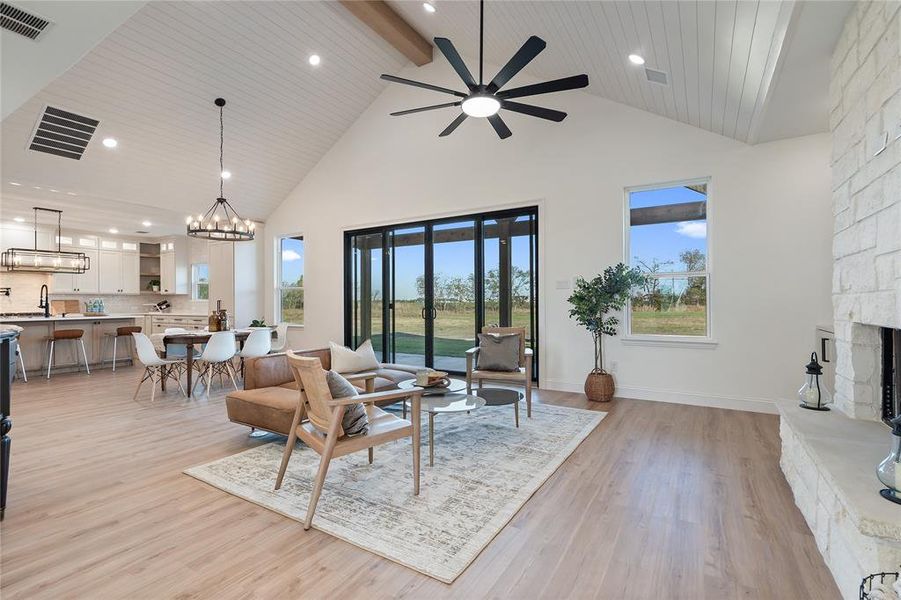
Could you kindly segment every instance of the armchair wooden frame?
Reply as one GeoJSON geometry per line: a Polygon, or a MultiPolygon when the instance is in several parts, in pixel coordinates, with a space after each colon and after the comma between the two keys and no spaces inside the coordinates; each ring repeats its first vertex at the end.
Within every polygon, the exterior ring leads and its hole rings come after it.
{"type": "Polygon", "coordinates": [[[310,528],[331,459],[366,449],[372,464],[374,457],[374,446],[411,436],[413,460],[413,481],[414,495],[418,495],[420,486],[420,412],[422,388],[372,392],[375,373],[356,374],[354,381],[364,381],[367,393],[343,398],[332,398],[326,379],[326,373],[318,358],[304,357],[289,351],[287,356],[299,388],[298,402],[275,485],[275,490],[280,489],[293,450],[298,437],[321,456],[319,468],[314,484],[304,525],[305,531],[310,528]],[[363,402],[369,416],[370,428],[368,433],[351,437],[346,437],[341,425],[347,406],[363,402]],[[401,419],[376,407],[375,402],[411,398],[411,421],[401,419]]]}
{"type": "Polygon", "coordinates": [[[527,409],[527,416],[531,419],[532,394],[533,350],[525,346],[526,329],[521,327],[491,327],[487,326],[482,328],[482,334],[518,334],[520,339],[520,368],[516,371],[496,371],[480,370],[476,369],[479,348],[475,347],[466,351],[466,393],[471,396],[473,379],[474,379],[481,390],[483,381],[499,381],[521,383],[525,388],[525,397],[527,409]]]}

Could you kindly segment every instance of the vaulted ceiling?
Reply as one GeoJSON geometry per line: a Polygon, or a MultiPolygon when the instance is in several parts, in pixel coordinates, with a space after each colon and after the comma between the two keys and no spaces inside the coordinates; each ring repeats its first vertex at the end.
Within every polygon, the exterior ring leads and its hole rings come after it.
{"type": "Polygon", "coordinates": [[[225,97],[225,167],[234,174],[225,186],[225,194],[242,214],[263,221],[385,87],[378,74],[403,68],[407,60],[336,2],[155,2],[151,1],[76,64],[2,122],[3,219],[38,202],[63,202],[74,207],[64,215],[70,226],[79,227],[81,217],[91,222],[95,215],[92,209],[76,210],[84,202],[122,204],[122,221],[103,224],[124,232],[137,230],[143,215],[135,206],[165,214],[155,216],[160,225],[183,225],[185,215],[205,211],[218,195],[219,115],[213,99],[225,97]],[[28,139],[45,104],[99,120],[100,126],[81,161],[28,151],[28,139]],[[100,143],[108,135],[118,140],[118,147],[110,151],[100,143]],[[307,62],[313,52],[322,56],[322,64],[316,69],[307,62]]]}
{"type": "MultiPolygon", "coordinates": [[[[265,219],[388,84],[378,79],[380,73],[396,73],[410,63],[338,2],[153,2],[145,5],[68,70],[2,121],[2,219],[25,215],[35,203],[65,208],[68,226],[134,231],[145,218],[157,224],[152,234],[179,231],[185,215],[205,210],[218,194],[218,115],[212,99],[225,96],[225,165],[234,175],[226,184],[226,195],[248,218],[265,219]],[[46,104],[99,120],[98,131],[81,161],[28,151],[27,146],[37,120],[46,104]],[[108,136],[119,140],[116,150],[105,149],[99,141],[108,136]],[[306,61],[313,52],[322,56],[322,65],[313,67],[306,61]]],[[[828,57],[850,3],[806,3],[749,0],[596,2],[498,1],[486,3],[485,63],[502,64],[533,33],[547,40],[548,47],[523,73],[546,80],[587,71],[592,84],[585,91],[749,143],[824,130],[828,57]],[[667,73],[668,85],[649,82],[643,69],[625,59],[631,52],[645,56],[647,67],[667,73]],[[783,68],[795,79],[807,77],[804,89],[780,83],[783,68]],[[818,106],[812,117],[799,107],[818,106]]],[[[473,66],[478,55],[478,2],[435,0],[436,13],[427,13],[418,1],[390,1],[391,6],[425,37],[449,36],[473,66]]]]}

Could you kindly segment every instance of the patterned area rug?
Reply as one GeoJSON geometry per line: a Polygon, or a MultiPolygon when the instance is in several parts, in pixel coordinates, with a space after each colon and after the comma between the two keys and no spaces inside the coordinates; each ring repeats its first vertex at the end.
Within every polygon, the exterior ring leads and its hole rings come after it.
{"type": "MultiPolygon", "coordinates": [[[[412,496],[412,449],[408,440],[375,447],[375,463],[369,466],[366,451],[332,460],[312,527],[449,584],[458,577],[522,506],[602,420],[607,413],[539,404],[534,404],[532,419],[526,419],[523,406],[520,429],[515,428],[511,406],[487,407],[468,414],[438,415],[435,420],[435,467],[428,467],[427,420],[423,418],[421,489],[419,497],[412,496]]],[[[225,491],[302,522],[305,518],[311,489],[320,457],[300,442],[292,456],[282,488],[276,492],[273,488],[285,441],[267,444],[185,471],[189,475],[225,491]]]]}

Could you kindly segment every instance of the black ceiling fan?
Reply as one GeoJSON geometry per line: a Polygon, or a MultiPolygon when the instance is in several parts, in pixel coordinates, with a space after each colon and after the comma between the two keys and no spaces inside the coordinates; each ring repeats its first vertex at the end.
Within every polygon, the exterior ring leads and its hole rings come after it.
{"type": "Polygon", "coordinates": [[[479,79],[477,83],[451,41],[447,38],[435,37],[434,42],[469,89],[467,93],[382,73],[381,78],[389,81],[445,93],[458,97],[458,101],[394,112],[390,116],[399,116],[444,108],[460,106],[462,111],[438,137],[448,136],[468,117],[486,117],[502,140],[513,134],[498,113],[502,109],[508,110],[557,122],[561,121],[568,115],[564,112],[512,101],[510,99],[587,87],[589,83],[587,74],[578,75],[501,91],[502,87],[546,48],[546,41],[532,35],[488,84],[483,84],[484,8],[484,0],[480,0],[480,11],[479,79]]]}

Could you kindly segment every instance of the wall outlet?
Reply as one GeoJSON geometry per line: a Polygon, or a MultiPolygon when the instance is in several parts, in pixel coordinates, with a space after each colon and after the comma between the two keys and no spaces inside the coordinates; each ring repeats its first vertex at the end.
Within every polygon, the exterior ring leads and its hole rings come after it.
{"type": "Polygon", "coordinates": [[[556,283],[556,289],[570,289],[570,285],[568,280],[557,280],[556,283]]]}
{"type": "Polygon", "coordinates": [[[611,361],[610,364],[610,370],[612,373],[616,373],[618,368],[618,362],[616,361],[611,361]]]}

